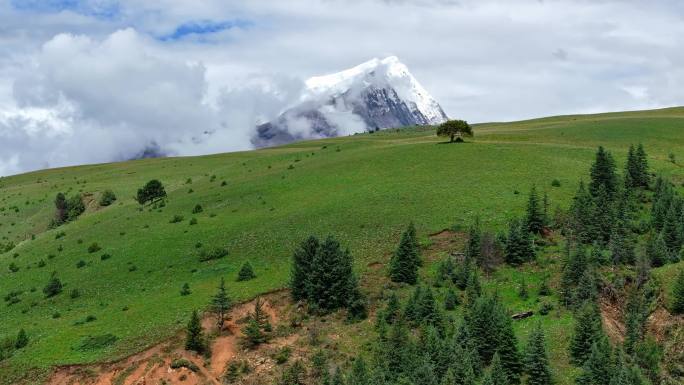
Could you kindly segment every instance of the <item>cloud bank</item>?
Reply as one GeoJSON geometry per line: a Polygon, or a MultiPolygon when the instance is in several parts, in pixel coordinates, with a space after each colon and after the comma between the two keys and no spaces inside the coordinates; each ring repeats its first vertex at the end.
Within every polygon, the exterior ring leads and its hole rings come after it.
{"type": "Polygon", "coordinates": [[[594,1],[386,0],[201,1],[165,0],[150,3],[137,0],[0,0],[0,176],[47,167],[128,159],[153,149],[178,156],[247,149],[254,124],[270,120],[299,99],[307,77],[339,71],[375,57],[397,55],[451,116],[478,122],[519,119],[547,115],[647,108],[684,104],[684,4],[673,0],[647,2],[611,0],[594,1]]]}

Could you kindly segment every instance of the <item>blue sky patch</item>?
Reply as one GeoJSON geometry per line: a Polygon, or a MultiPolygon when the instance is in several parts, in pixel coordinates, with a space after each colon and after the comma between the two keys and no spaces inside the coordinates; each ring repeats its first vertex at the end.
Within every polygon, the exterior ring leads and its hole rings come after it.
{"type": "Polygon", "coordinates": [[[215,33],[234,28],[241,28],[243,29],[252,26],[252,22],[245,20],[238,19],[234,20],[218,21],[207,20],[195,21],[182,24],[176,27],[174,31],[166,35],[160,36],[159,39],[165,41],[169,41],[178,40],[190,35],[206,35],[215,33]]]}
{"type": "Polygon", "coordinates": [[[11,0],[11,3],[14,8],[22,11],[44,13],[55,13],[65,11],[69,11],[88,16],[104,19],[113,19],[120,14],[120,7],[117,1],[99,1],[95,2],[80,0],[11,0]]]}

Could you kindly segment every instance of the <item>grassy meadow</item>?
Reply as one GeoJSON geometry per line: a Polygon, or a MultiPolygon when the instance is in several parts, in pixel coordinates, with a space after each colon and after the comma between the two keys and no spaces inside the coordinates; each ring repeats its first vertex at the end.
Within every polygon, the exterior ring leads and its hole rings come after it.
{"type": "MultiPolygon", "coordinates": [[[[88,363],[125,357],[176,333],[184,325],[191,310],[205,307],[220,278],[225,276],[232,299],[241,300],[287,285],[291,251],[308,234],[334,235],[353,252],[359,274],[370,271],[369,264],[387,261],[408,221],[414,221],[421,238],[455,225],[466,226],[478,215],[485,229],[502,229],[510,218],[522,214],[531,185],[549,196],[551,207],[568,207],[581,179],[586,179],[597,146],[602,145],[613,153],[621,171],[629,144],[644,143],[652,171],[668,176],[681,187],[684,177],[684,107],[650,111],[553,117],[517,122],[474,125],[475,137],[462,144],[446,144],[428,128],[411,128],[322,140],[301,142],[270,149],[195,157],[154,159],[54,169],[0,178],[0,245],[12,242],[17,247],[0,255],[0,295],[19,290],[20,303],[0,302],[0,337],[14,335],[23,327],[31,338],[28,346],[0,364],[0,384],[32,370],[39,376],[55,365],[88,363]],[[84,194],[87,210],[78,220],[49,230],[57,192],[84,194]],[[142,209],[133,198],[137,189],[153,177],[163,182],[169,197],[164,207],[142,209]],[[104,349],[84,350],[78,347],[86,336],[114,334],[118,342],[104,349]],[[63,294],[47,299],[41,291],[54,271],[64,284],[63,294]],[[237,271],[246,260],[253,265],[257,279],[236,283],[237,271]],[[200,263],[198,254],[224,246],[230,253],[224,258],[200,263]],[[98,207],[97,200],[104,189],[112,189],[119,199],[109,207],[98,207]],[[184,297],[178,293],[185,282],[193,293],[184,297]],[[94,242],[102,249],[95,252],[87,251],[94,242]],[[192,213],[196,204],[202,205],[203,212],[192,213]],[[12,262],[20,269],[14,273],[8,269],[12,262]],[[71,290],[77,289],[81,296],[70,298],[71,290]],[[170,223],[175,215],[184,217],[180,222],[170,223]],[[555,178],[561,182],[558,188],[550,184],[555,178]],[[668,159],[674,153],[676,164],[668,159]],[[83,322],[90,315],[96,320],[83,322]]],[[[556,371],[569,372],[566,349],[573,317],[562,312],[543,321],[551,344],[550,355],[556,371]]],[[[501,286],[502,297],[513,311],[527,308],[514,293],[522,273],[532,286],[545,272],[501,268],[484,287],[501,286]]],[[[532,322],[516,324],[523,342],[532,322]]],[[[570,383],[560,375],[559,384],[570,383]]]]}

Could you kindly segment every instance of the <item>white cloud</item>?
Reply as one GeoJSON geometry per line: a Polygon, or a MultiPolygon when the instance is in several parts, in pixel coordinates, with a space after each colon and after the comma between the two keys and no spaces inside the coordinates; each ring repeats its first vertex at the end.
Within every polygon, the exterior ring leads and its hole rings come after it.
{"type": "Polygon", "coordinates": [[[49,166],[122,159],[134,154],[151,142],[177,154],[196,154],[247,148],[253,122],[268,120],[297,98],[306,77],[339,71],[375,57],[397,55],[451,116],[476,121],[507,120],[555,114],[630,109],[684,104],[684,53],[681,49],[684,32],[684,5],[676,1],[640,2],[636,1],[436,0],[407,1],[385,0],[200,1],[164,0],[152,3],[138,0],[85,0],[81,6],[54,11],[19,9],[0,1],[0,175],[49,166]],[[172,34],[179,26],[206,20],[214,21],[249,20],[249,27],[226,28],[211,34],[189,34],[175,41],[161,42],[154,38],[172,34]],[[117,12],[91,12],[104,4],[117,12]]]}

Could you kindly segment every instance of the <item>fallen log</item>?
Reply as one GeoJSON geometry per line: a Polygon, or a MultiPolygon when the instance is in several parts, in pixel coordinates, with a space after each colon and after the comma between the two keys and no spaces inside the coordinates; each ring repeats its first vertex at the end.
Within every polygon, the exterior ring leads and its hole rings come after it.
{"type": "Polygon", "coordinates": [[[535,313],[532,311],[526,311],[524,312],[518,313],[511,315],[512,319],[517,320],[524,319],[532,316],[535,313]]]}

